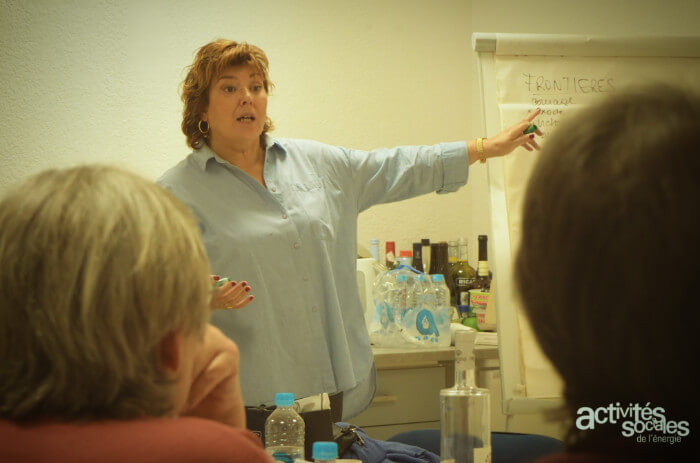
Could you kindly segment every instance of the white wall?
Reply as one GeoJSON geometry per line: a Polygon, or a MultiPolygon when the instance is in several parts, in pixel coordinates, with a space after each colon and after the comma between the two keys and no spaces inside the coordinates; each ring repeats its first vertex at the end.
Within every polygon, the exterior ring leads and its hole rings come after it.
{"type": "MultiPolygon", "coordinates": [[[[0,0],[0,142],[0,194],[12,183],[45,168],[87,162],[115,162],[154,178],[189,152],[179,128],[181,108],[177,90],[196,49],[214,38],[223,37],[258,44],[269,55],[275,90],[269,101],[269,113],[277,125],[276,136],[310,138],[333,144],[363,148],[459,140],[481,136],[482,123],[477,90],[476,61],[471,45],[471,32],[567,33],[594,34],[695,34],[700,23],[700,1],[607,0],[567,1],[463,0],[357,0],[353,2],[322,0],[225,1],[69,0],[0,0]]],[[[411,242],[425,236],[437,241],[464,236],[471,240],[470,254],[474,260],[476,235],[489,232],[486,174],[482,165],[472,167],[469,185],[454,195],[430,195],[400,203],[375,207],[360,216],[359,240],[362,249],[371,237],[396,240],[399,249],[409,249],[411,242]]]]}

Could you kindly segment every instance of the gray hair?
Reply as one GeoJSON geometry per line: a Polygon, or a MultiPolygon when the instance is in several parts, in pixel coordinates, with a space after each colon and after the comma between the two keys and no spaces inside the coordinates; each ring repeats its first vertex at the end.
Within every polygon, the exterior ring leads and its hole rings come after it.
{"type": "Polygon", "coordinates": [[[210,291],[209,264],[195,220],[185,206],[159,186],[136,175],[114,167],[96,165],[46,171],[32,177],[8,193],[0,205],[0,417],[17,421],[49,417],[68,419],[128,419],[143,416],[163,416],[171,412],[173,382],[160,367],[156,353],[157,345],[166,335],[177,330],[202,336],[208,319],[210,291]]]}

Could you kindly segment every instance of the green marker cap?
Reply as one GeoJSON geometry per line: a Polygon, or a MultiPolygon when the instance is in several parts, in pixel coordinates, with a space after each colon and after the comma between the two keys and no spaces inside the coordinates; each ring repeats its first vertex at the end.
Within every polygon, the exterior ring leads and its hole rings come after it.
{"type": "Polygon", "coordinates": [[[529,134],[534,132],[538,130],[538,127],[534,124],[532,124],[523,131],[523,134],[529,134]]]}

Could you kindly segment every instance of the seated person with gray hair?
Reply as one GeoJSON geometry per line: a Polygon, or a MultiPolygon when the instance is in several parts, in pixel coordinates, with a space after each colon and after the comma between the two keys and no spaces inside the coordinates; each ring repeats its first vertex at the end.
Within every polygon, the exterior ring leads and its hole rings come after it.
{"type": "Polygon", "coordinates": [[[184,205],[156,184],[119,169],[100,165],[42,172],[9,191],[0,203],[0,428],[0,461],[143,462],[244,462],[271,461],[258,438],[245,429],[245,415],[238,374],[238,350],[235,344],[208,323],[212,286],[208,259],[196,223],[184,205]]]}

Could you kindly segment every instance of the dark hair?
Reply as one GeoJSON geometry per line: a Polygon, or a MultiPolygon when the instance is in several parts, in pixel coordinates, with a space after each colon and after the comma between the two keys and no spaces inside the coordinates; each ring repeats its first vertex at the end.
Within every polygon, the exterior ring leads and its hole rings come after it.
{"type": "MultiPolygon", "coordinates": [[[[689,379],[688,369],[697,365],[698,309],[697,294],[700,255],[698,243],[700,213],[700,96],[690,91],[657,83],[617,93],[562,123],[543,148],[528,185],[524,202],[521,242],[515,265],[515,275],[523,303],[540,345],[564,381],[564,396],[569,416],[574,420],[579,407],[595,407],[618,403],[624,407],[632,403],[664,407],[668,420],[687,420],[698,415],[697,384],[689,379]]],[[[572,425],[568,440],[571,445],[588,439],[592,433],[581,433],[572,425]]],[[[633,438],[621,437],[619,425],[607,425],[607,432],[615,432],[615,439],[636,445],[633,438]]],[[[670,444],[658,444],[655,449],[670,449],[670,444]]]]}

